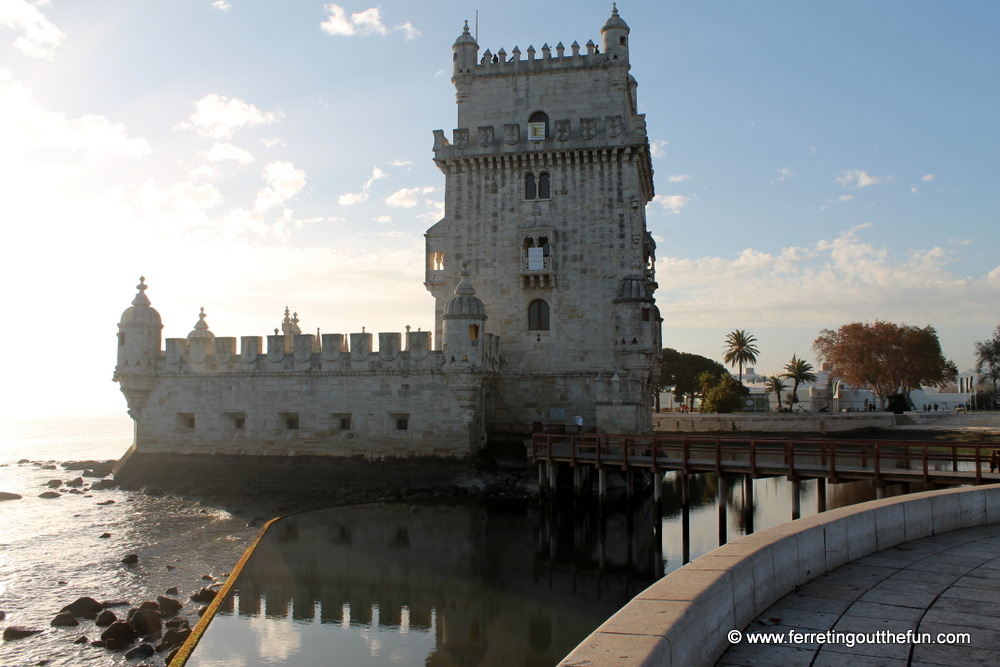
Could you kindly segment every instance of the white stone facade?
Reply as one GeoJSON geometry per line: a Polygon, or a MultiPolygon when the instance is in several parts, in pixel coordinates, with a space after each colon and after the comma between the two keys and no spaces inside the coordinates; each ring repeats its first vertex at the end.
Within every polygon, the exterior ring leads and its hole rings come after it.
{"type": "Polygon", "coordinates": [[[137,427],[134,451],[157,454],[323,455],[373,458],[419,456],[468,457],[485,444],[489,428],[505,423],[522,428],[578,423],[606,432],[646,432],[652,428],[651,406],[659,368],[661,320],[653,298],[655,245],[645,226],[644,206],[653,197],[652,172],[643,116],[635,112],[635,81],[628,74],[628,28],[615,12],[603,28],[604,52],[589,42],[586,51],[543,48],[541,59],[485,55],[478,65],[478,46],[466,29],[454,46],[459,128],[450,143],[436,130],[434,160],[446,175],[445,218],[428,230],[426,286],[436,298],[435,332],[379,333],[377,351],[371,333],[304,335],[287,312],[281,335],[241,339],[214,337],[203,313],[186,339],[169,339],[161,350],[161,320],[145,295],[145,282],[120,323],[116,374],[137,427]],[[463,279],[455,289],[459,265],[463,279]]]}

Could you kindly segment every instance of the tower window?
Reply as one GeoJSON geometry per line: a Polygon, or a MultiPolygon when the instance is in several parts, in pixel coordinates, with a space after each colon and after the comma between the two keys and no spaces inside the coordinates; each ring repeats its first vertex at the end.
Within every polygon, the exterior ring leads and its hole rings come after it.
{"type": "Polygon", "coordinates": [[[650,309],[646,307],[641,309],[641,319],[644,323],[650,321],[650,309]]]}
{"type": "Polygon", "coordinates": [[[621,36],[620,39],[620,45],[624,46],[628,45],[626,43],[626,38],[625,36],[621,36]]]}
{"type": "Polygon", "coordinates": [[[524,198],[527,200],[532,200],[537,198],[537,191],[535,175],[532,173],[525,174],[524,187],[524,198]]]}
{"type": "Polygon", "coordinates": [[[285,413],[279,413],[279,417],[284,430],[299,430],[300,424],[299,413],[295,412],[289,412],[285,413]]]}
{"type": "Polygon", "coordinates": [[[471,324],[469,327],[469,340],[479,340],[479,325],[471,324]]]}
{"type": "Polygon", "coordinates": [[[549,137],[549,117],[543,112],[536,112],[530,116],[528,123],[528,141],[541,141],[549,137]]]}
{"type": "Polygon", "coordinates": [[[543,300],[535,300],[529,304],[528,311],[528,329],[531,331],[546,331],[550,329],[549,310],[548,304],[543,300]]]}
{"type": "Polygon", "coordinates": [[[436,252],[430,252],[428,256],[429,260],[429,270],[443,270],[444,266],[444,252],[434,251],[436,252]]]}
{"type": "Polygon", "coordinates": [[[125,346],[125,333],[121,333],[119,334],[120,342],[120,346],[125,346]]]}
{"type": "Polygon", "coordinates": [[[542,172],[537,175],[530,172],[525,174],[524,181],[524,200],[549,199],[551,195],[550,176],[548,172],[542,172]]]}
{"type": "Polygon", "coordinates": [[[541,199],[550,199],[550,178],[549,173],[543,172],[539,175],[538,190],[538,197],[541,199]]]}

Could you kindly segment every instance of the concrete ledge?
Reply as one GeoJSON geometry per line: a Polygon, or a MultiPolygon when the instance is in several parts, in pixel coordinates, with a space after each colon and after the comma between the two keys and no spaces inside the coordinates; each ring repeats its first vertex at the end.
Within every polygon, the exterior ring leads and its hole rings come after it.
{"type": "Polygon", "coordinates": [[[957,529],[1000,522],[1000,484],[928,492],[868,502],[823,513],[763,530],[715,549],[651,585],[596,630],[559,664],[563,667],[648,666],[667,667],[697,667],[714,665],[729,645],[727,632],[744,628],[776,601],[819,575],[870,554],[912,540],[957,529]]]}
{"type": "Polygon", "coordinates": [[[876,412],[872,413],[831,413],[809,414],[749,413],[711,414],[653,413],[654,431],[700,433],[737,433],[741,432],[788,433],[826,433],[845,432],[866,429],[884,429],[897,425],[896,416],[891,413],[876,412]]]}

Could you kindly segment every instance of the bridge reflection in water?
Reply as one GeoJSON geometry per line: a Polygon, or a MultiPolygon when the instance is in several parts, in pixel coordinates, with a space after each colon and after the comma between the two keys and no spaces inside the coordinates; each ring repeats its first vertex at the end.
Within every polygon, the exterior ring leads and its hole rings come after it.
{"type": "MultiPolygon", "coordinates": [[[[781,479],[754,479],[749,496],[738,475],[723,483],[713,474],[689,475],[686,494],[679,475],[670,474],[664,482],[661,504],[651,498],[601,507],[596,502],[562,497],[558,503],[531,501],[393,503],[333,508],[291,515],[273,523],[235,579],[232,590],[185,665],[199,667],[251,667],[267,665],[394,665],[440,667],[509,666],[548,667],[556,664],[602,622],[659,577],[734,536],[788,520],[789,483],[781,479]]],[[[831,486],[830,508],[875,497],[874,488],[862,482],[831,486]]],[[[810,513],[809,484],[802,483],[804,515],[810,513]]]]}

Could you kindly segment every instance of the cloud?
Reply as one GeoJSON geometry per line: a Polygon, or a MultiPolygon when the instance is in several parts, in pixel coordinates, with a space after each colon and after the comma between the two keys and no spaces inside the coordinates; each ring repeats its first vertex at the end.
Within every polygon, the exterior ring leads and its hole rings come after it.
{"type": "Polygon", "coordinates": [[[391,222],[391,217],[387,215],[382,215],[375,218],[375,221],[380,224],[387,224],[391,222]]]}
{"type": "Polygon", "coordinates": [[[681,209],[690,202],[690,197],[679,195],[657,195],[653,197],[653,202],[659,203],[663,208],[674,213],[680,213],[681,209]]]}
{"type": "Polygon", "coordinates": [[[124,124],[114,123],[101,116],[88,115],[77,118],[67,118],[64,114],[45,110],[32,100],[32,92],[20,82],[13,80],[9,71],[0,69],[0,155],[27,155],[49,150],[58,150],[73,153],[82,152],[90,163],[113,155],[136,159],[150,152],[150,146],[145,139],[128,136],[124,124]]]}
{"type": "Polygon", "coordinates": [[[927,174],[920,179],[923,181],[928,182],[932,181],[937,177],[933,174],[927,174]]]}
{"type": "Polygon", "coordinates": [[[257,107],[238,98],[231,99],[215,94],[209,94],[195,103],[196,110],[188,121],[177,124],[174,129],[192,129],[201,136],[216,138],[228,138],[239,128],[277,122],[283,114],[279,112],[262,112],[257,107]]]}
{"type": "Polygon", "coordinates": [[[223,11],[227,11],[231,8],[231,4],[225,0],[213,0],[212,7],[223,11]]]}
{"type": "Polygon", "coordinates": [[[917,186],[911,186],[911,188],[910,188],[912,193],[917,193],[919,189],[917,186]]]}
{"type": "Polygon", "coordinates": [[[395,167],[406,166],[413,164],[412,161],[400,159],[390,161],[390,165],[395,167]]]}
{"type": "Polygon", "coordinates": [[[276,146],[283,147],[287,145],[285,142],[278,138],[263,138],[258,142],[262,145],[268,148],[271,148],[276,146]]]}
{"type": "Polygon", "coordinates": [[[895,253],[864,241],[859,235],[872,224],[852,228],[833,239],[823,239],[808,247],[787,247],[775,254],[748,248],[735,258],[709,257],[694,260],[668,257],[657,261],[658,282],[666,287],[657,291],[658,304],[665,319],[690,327],[709,326],[732,326],[733,321],[748,326],[803,326],[832,327],[851,321],[882,319],[918,323],[958,321],[995,324],[995,312],[992,307],[1000,297],[1000,267],[979,279],[954,276],[948,267],[958,259],[954,252],[938,247],[895,253]],[[756,295],[751,301],[744,298],[747,293],[756,295]]]}
{"type": "Polygon", "coordinates": [[[54,49],[62,43],[65,35],[39,11],[38,6],[46,3],[40,2],[33,4],[25,0],[0,0],[0,25],[25,32],[13,42],[13,46],[28,56],[51,60],[54,56],[54,49]]]}
{"type": "Polygon", "coordinates": [[[204,152],[205,159],[211,162],[234,161],[242,165],[248,164],[254,160],[252,154],[247,151],[232,144],[216,142],[209,151],[204,152]]]}
{"type": "Polygon", "coordinates": [[[843,187],[847,187],[851,186],[860,188],[870,186],[876,184],[881,183],[882,179],[870,175],[865,171],[858,169],[844,170],[840,176],[836,177],[836,181],[843,187]]]}
{"type": "Polygon", "coordinates": [[[342,206],[348,206],[367,201],[369,197],[369,190],[372,184],[377,180],[385,177],[386,175],[380,168],[374,167],[371,175],[368,180],[364,183],[359,193],[347,193],[339,196],[338,201],[342,206]]]}
{"type": "Polygon", "coordinates": [[[272,162],[265,167],[263,175],[267,186],[257,193],[254,208],[254,212],[263,212],[275,206],[280,205],[300,192],[306,184],[306,174],[304,170],[296,169],[291,162],[272,162]]]}
{"type": "Polygon", "coordinates": [[[134,217],[141,220],[149,226],[184,230],[209,225],[210,221],[207,212],[223,204],[223,197],[217,188],[212,184],[195,185],[188,181],[175,183],[169,190],[160,189],[151,178],[140,186],[131,203],[134,208],[134,217]]]}
{"type": "Polygon", "coordinates": [[[779,179],[777,180],[782,181],[787,180],[791,178],[795,175],[792,171],[786,168],[778,168],[779,179]]]}
{"type": "Polygon", "coordinates": [[[971,239],[950,238],[946,241],[950,244],[955,245],[959,245],[964,246],[973,244],[975,242],[971,239]]]}
{"type": "Polygon", "coordinates": [[[841,195],[837,200],[838,203],[846,203],[852,201],[856,198],[854,195],[841,195]]]}
{"type": "Polygon", "coordinates": [[[666,140],[654,140],[650,145],[650,153],[653,158],[661,158],[666,156],[666,152],[665,148],[668,143],[666,140]]]}
{"type": "Polygon", "coordinates": [[[358,35],[386,35],[390,32],[401,31],[407,40],[411,39],[422,34],[409,21],[390,29],[386,27],[382,20],[379,7],[369,8],[357,13],[352,13],[349,17],[341,6],[334,4],[329,4],[324,8],[327,13],[327,19],[320,24],[321,29],[331,35],[349,36],[358,35]]]}
{"type": "Polygon", "coordinates": [[[419,195],[431,193],[435,191],[434,187],[421,187],[416,188],[403,188],[393,193],[385,199],[385,203],[391,207],[400,208],[411,208],[415,206],[419,203],[419,195]]]}
{"type": "Polygon", "coordinates": [[[681,182],[690,180],[690,176],[686,174],[671,174],[668,178],[668,182],[681,182]]]}

